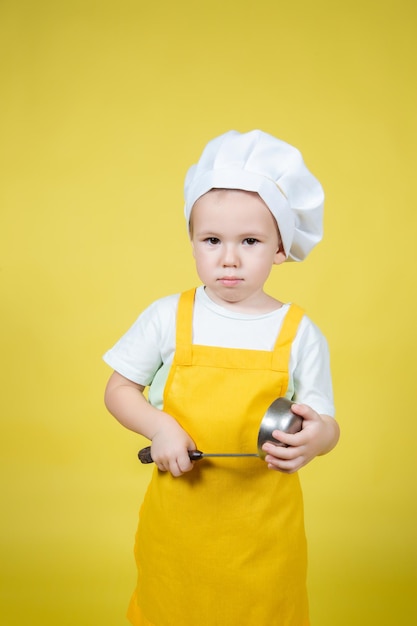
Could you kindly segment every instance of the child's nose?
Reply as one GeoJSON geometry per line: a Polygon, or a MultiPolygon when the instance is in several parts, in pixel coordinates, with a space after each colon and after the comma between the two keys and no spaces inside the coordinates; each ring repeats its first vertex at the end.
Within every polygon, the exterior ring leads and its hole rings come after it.
{"type": "Polygon", "coordinates": [[[224,250],[223,259],[223,266],[226,267],[236,267],[239,263],[239,259],[238,252],[235,246],[225,246],[224,250]]]}

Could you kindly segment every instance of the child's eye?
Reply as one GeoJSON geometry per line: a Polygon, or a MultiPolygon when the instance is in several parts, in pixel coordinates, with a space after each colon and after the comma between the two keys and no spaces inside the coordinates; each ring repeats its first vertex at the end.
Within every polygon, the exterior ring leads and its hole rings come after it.
{"type": "Polygon", "coordinates": [[[244,239],[243,243],[247,245],[252,246],[256,245],[256,244],[260,241],[255,238],[247,237],[249,238],[244,239]]]}
{"type": "Polygon", "coordinates": [[[204,240],[204,241],[211,245],[216,245],[220,243],[220,240],[216,237],[209,237],[204,240]]]}

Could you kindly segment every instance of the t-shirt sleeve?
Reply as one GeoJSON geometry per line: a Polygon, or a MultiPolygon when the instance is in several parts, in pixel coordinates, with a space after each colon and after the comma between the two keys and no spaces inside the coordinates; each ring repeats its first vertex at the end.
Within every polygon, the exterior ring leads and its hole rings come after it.
{"type": "Polygon", "coordinates": [[[175,329],[175,325],[177,298],[172,295],[155,302],[142,312],[132,326],[117,342],[113,347],[104,354],[103,359],[109,366],[126,378],[141,385],[146,386],[150,385],[156,373],[164,362],[164,346],[167,341],[167,334],[172,335],[172,329],[175,329]]]}
{"type": "Polygon", "coordinates": [[[294,401],[306,404],[310,406],[319,413],[334,416],[335,411],[334,406],[329,350],[327,340],[318,328],[308,318],[304,318],[303,323],[297,336],[291,357],[293,361],[294,401]]]}

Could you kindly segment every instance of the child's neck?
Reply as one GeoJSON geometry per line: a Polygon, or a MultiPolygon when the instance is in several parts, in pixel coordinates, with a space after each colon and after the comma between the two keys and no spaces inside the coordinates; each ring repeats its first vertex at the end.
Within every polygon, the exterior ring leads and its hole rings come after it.
{"type": "Polygon", "coordinates": [[[242,300],[233,300],[233,298],[227,299],[221,298],[211,292],[212,291],[205,286],[205,291],[208,297],[214,302],[220,306],[238,313],[250,315],[262,315],[267,314],[279,309],[283,306],[283,303],[264,292],[257,294],[252,297],[246,298],[242,300]]]}

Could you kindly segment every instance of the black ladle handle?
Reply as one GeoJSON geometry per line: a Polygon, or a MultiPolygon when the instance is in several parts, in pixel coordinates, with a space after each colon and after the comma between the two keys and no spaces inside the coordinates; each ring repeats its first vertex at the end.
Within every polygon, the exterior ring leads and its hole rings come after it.
{"type": "MultiPolygon", "coordinates": [[[[151,445],[142,449],[138,453],[138,458],[142,464],[148,464],[153,463],[153,459],[151,455],[151,445]]],[[[190,460],[195,461],[199,460],[203,457],[203,453],[198,450],[191,450],[193,451],[188,451],[188,453],[190,460]]]]}

